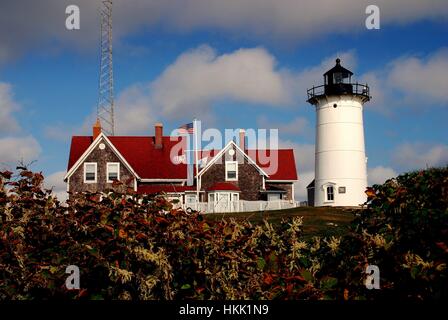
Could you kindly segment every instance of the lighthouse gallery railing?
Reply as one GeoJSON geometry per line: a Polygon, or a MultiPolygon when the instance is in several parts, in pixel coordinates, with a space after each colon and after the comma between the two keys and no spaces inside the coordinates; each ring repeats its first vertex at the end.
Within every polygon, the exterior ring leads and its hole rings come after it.
{"type": "Polygon", "coordinates": [[[331,87],[328,85],[313,86],[313,87],[307,90],[308,100],[312,99],[316,97],[321,96],[328,94],[328,91],[332,91],[331,94],[337,93],[338,90],[340,94],[349,94],[360,95],[364,97],[368,100],[370,100],[370,90],[368,84],[350,83],[341,83],[339,88],[337,84],[335,85],[331,85],[331,87]]]}

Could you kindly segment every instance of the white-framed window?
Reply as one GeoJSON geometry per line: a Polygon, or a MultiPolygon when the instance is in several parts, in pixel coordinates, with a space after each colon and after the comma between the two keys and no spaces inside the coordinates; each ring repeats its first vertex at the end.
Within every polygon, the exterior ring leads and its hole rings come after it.
{"type": "Polygon", "coordinates": [[[106,173],[107,175],[107,183],[111,183],[115,180],[119,180],[120,178],[120,163],[116,162],[108,162],[107,165],[106,173]]]}
{"type": "Polygon", "coordinates": [[[208,202],[213,203],[214,203],[215,199],[215,193],[209,193],[208,196],[208,202]]]}
{"type": "Polygon", "coordinates": [[[84,183],[96,183],[97,181],[97,163],[95,162],[85,162],[84,165],[84,183]]]}
{"type": "Polygon", "coordinates": [[[268,196],[268,201],[277,201],[281,200],[281,193],[269,193],[268,196]]]}
{"type": "Polygon", "coordinates": [[[226,181],[237,181],[238,179],[238,162],[236,161],[226,161],[225,165],[225,169],[226,181]]]}
{"type": "Polygon", "coordinates": [[[335,201],[334,200],[334,189],[333,185],[328,185],[326,188],[326,201],[331,202],[335,201]]]}
{"type": "Polygon", "coordinates": [[[196,204],[197,200],[197,198],[196,194],[186,194],[185,197],[185,201],[187,205],[191,205],[196,204]]]}
{"type": "Polygon", "coordinates": [[[235,202],[239,201],[239,193],[233,193],[232,196],[232,201],[235,202]]]}

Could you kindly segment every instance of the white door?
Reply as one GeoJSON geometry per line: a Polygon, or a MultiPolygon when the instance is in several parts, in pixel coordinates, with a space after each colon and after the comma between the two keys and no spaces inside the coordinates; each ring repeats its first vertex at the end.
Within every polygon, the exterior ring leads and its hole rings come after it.
{"type": "Polygon", "coordinates": [[[230,193],[218,192],[220,193],[216,193],[217,199],[214,201],[216,201],[215,206],[215,212],[230,212],[230,193]]]}

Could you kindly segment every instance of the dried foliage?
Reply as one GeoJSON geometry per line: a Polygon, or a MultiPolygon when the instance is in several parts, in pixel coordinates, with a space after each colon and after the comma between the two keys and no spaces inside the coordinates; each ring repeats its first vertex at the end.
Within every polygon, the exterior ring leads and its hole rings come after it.
{"type": "Polygon", "coordinates": [[[343,237],[317,238],[307,242],[302,239],[302,219],[297,217],[284,220],[278,226],[267,223],[253,225],[247,221],[224,220],[219,222],[206,222],[202,215],[175,209],[163,197],[137,196],[129,189],[127,194],[112,192],[105,194],[84,193],[72,195],[66,205],[62,205],[49,190],[42,190],[43,175],[22,169],[14,179],[11,172],[0,172],[0,299],[186,299],[378,299],[390,297],[412,299],[446,298],[448,285],[446,276],[448,219],[447,218],[448,181],[446,168],[410,173],[369,189],[369,204],[367,210],[359,211],[351,233],[343,237]],[[368,264],[377,264],[381,271],[381,290],[367,290],[364,285],[365,269],[368,264]],[[76,264],[81,270],[81,290],[68,290],[65,286],[65,267],[76,264]]]}

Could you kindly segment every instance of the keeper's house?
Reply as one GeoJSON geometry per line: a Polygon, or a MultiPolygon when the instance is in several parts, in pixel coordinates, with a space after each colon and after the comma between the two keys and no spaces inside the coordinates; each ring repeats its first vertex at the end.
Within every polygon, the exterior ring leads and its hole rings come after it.
{"type": "Polygon", "coordinates": [[[177,199],[182,206],[213,212],[268,210],[295,206],[294,193],[294,183],[298,180],[293,149],[265,150],[251,150],[245,148],[244,130],[240,132],[240,146],[231,140],[222,150],[203,150],[199,152],[201,161],[197,171],[188,167],[185,161],[185,140],[180,137],[163,136],[163,126],[159,123],[155,125],[155,136],[106,136],[102,131],[99,121],[93,127],[93,136],[72,136],[67,175],[63,178],[67,183],[68,192],[101,192],[114,188],[118,191],[132,190],[141,194],[153,194],[164,193],[169,199],[177,199]],[[187,185],[189,171],[194,185],[187,185]],[[119,180],[122,184],[113,184],[114,180],[119,180]]]}

